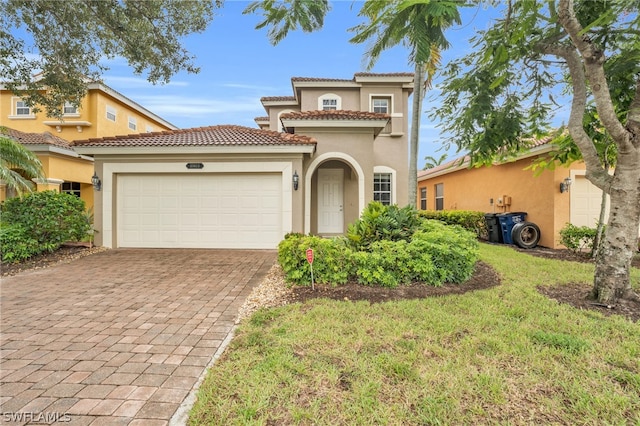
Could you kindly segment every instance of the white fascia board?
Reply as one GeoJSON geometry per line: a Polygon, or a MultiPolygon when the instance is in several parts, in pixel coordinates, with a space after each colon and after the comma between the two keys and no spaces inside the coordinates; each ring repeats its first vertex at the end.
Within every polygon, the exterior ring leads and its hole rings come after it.
{"type": "Polygon", "coordinates": [[[38,144],[34,145],[23,145],[27,148],[33,152],[49,152],[58,154],[74,158],[79,158],[90,161],[94,161],[93,158],[80,155],[72,149],[68,149],[56,146],[43,144],[38,144]]]}
{"type": "Polygon", "coordinates": [[[52,126],[82,126],[87,127],[92,125],[92,123],[88,121],[75,121],[67,120],[63,121],[59,120],[53,120],[51,121],[43,121],[44,126],[45,125],[52,126]]]}
{"type": "Polygon", "coordinates": [[[262,103],[263,106],[297,106],[298,102],[294,100],[263,100],[262,103]]]}
{"type": "Polygon", "coordinates": [[[162,124],[167,127],[171,130],[177,130],[178,127],[169,122],[143,107],[137,103],[128,98],[106,85],[102,83],[91,83],[88,85],[88,89],[96,89],[104,92],[121,102],[129,107],[154,120],[162,124]]]}
{"type": "Polygon", "coordinates": [[[356,76],[355,78],[356,82],[363,83],[404,83],[406,84],[413,83],[414,78],[407,76],[356,76]]]}
{"type": "Polygon", "coordinates": [[[321,128],[340,127],[344,127],[381,128],[385,127],[389,120],[295,120],[283,119],[281,120],[285,127],[302,127],[306,128],[311,127],[321,128]]]}
{"type": "Polygon", "coordinates": [[[352,81],[296,81],[292,83],[294,88],[343,88],[357,88],[361,87],[361,85],[352,81]]]}
{"type": "MultiPolygon", "coordinates": [[[[533,148],[526,152],[506,161],[497,161],[493,163],[494,166],[501,165],[532,157],[552,151],[556,146],[552,144],[545,144],[534,148],[533,148]]],[[[468,168],[470,161],[466,159],[462,164],[446,168],[433,173],[428,174],[418,177],[418,182],[440,176],[455,172],[459,170],[468,168]]]]}
{"type": "Polygon", "coordinates": [[[99,155],[103,154],[112,155],[145,154],[311,154],[315,152],[315,145],[284,145],[258,146],[253,145],[249,146],[173,146],[159,147],[155,146],[139,147],[107,147],[99,146],[75,147],[76,151],[81,154],[92,155],[99,155]]]}

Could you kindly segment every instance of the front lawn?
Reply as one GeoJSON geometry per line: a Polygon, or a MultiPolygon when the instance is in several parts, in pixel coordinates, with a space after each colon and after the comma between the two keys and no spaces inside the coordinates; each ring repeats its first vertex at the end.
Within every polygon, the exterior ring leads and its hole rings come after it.
{"type": "MultiPolygon", "coordinates": [[[[346,424],[639,424],[640,416],[640,325],[618,316],[605,317],[597,312],[578,310],[543,296],[536,287],[592,281],[593,264],[535,258],[504,246],[482,244],[479,258],[494,267],[503,280],[500,286],[459,295],[383,303],[333,301],[320,299],[257,312],[241,324],[232,343],[209,373],[198,394],[198,400],[191,413],[190,424],[346,424]]],[[[640,271],[633,269],[633,282],[639,282],[640,271]]]]}

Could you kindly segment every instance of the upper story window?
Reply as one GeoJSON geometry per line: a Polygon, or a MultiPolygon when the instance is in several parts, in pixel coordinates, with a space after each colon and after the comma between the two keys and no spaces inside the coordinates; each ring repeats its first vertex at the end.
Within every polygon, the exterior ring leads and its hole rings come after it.
{"type": "Polygon", "coordinates": [[[149,125],[147,125],[146,128],[146,132],[149,133],[153,132],[153,127],[149,125]]]}
{"type": "Polygon", "coordinates": [[[421,188],[420,189],[420,209],[422,210],[426,210],[427,208],[427,188],[425,187],[421,188]]]}
{"type": "Polygon", "coordinates": [[[373,199],[380,202],[384,205],[390,205],[392,202],[392,173],[374,173],[374,190],[373,199]]]}
{"type": "Polygon", "coordinates": [[[66,115],[74,115],[78,114],[78,109],[76,106],[69,102],[65,102],[63,109],[63,114],[66,115]]]}
{"type": "Polygon", "coordinates": [[[129,129],[133,130],[137,130],[137,121],[135,117],[128,116],[128,125],[129,129]]]}
{"type": "Polygon", "coordinates": [[[323,95],[318,98],[318,110],[341,110],[341,97],[332,93],[328,93],[323,95]]]}
{"type": "Polygon", "coordinates": [[[374,97],[372,100],[371,111],[375,113],[381,113],[386,114],[390,113],[390,98],[374,97]]]}
{"type": "Polygon", "coordinates": [[[115,123],[116,119],[116,109],[113,107],[107,105],[106,108],[106,116],[107,120],[114,121],[115,123]]]}
{"type": "Polygon", "coordinates": [[[19,99],[16,103],[16,107],[15,112],[16,110],[16,115],[21,116],[30,116],[31,114],[31,110],[29,106],[23,101],[19,99]]]}
{"type": "Polygon", "coordinates": [[[435,185],[435,210],[444,210],[444,185],[441,183],[435,185]]]}

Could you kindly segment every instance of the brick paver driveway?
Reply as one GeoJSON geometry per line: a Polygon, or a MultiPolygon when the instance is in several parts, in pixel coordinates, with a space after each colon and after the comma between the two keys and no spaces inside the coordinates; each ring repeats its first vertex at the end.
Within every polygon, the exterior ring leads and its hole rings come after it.
{"type": "Polygon", "coordinates": [[[53,420],[70,424],[137,424],[144,425],[167,424],[187,398],[213,357],[233,329],[238,310],[254,286],[259,283],[276,259],[276,251],[132,249],[117,249],[96,254],[67,263],[2,279],[0,291],[0,412],[2,424],[49,423],[53,420]]]}

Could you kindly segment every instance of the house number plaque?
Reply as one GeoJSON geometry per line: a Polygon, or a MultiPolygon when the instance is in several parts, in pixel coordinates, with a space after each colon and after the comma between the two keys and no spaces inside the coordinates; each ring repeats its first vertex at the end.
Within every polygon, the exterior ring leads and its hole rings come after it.
{"type": "Polygon", "coordinates": [[[187,163],[186,165],[187,169],[203,169],[204,167],[203,163],[187,163]]]}

